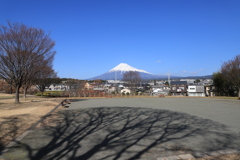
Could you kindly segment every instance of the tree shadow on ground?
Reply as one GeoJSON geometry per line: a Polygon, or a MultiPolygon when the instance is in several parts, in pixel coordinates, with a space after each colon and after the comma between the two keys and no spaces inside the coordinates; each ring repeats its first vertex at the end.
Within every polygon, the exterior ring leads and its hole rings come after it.
{"type": "Polygon", "coordinates": [[[70,101],[73,102],[79,102],[88,100],[90,99],[76,99],[70,98],[70,101]]]}
{"type": "MultiPolygon", "coordinates": [[[[153,154],[149,157],[154,157],[154,148],[157,153],[155,156],[159,156],[167,151],[182,150],[175,144],[186,141],[197,139],[201,139],[202,149],[209,151],[230,148],[235,148],[239,147],[239,137],[221,131],[227,131],[226,126],[206,119],[203,119],[183,113],[175,112],[164,110],[137,108],[121,107],[102,107],[98,108],[62,111],[58,115],[59,122],[54,126],[47,125],[41,130],[37,130],[18,144],[14,149],[19,149],[27,153],[28,159],[36,160],[40,159],[49,160],[57,159],[80,160],[94,159],[103,160],[109,159],[114,160],[121,159],[128,160],[141,159],[139,158],[147,159],[148,153],[153,154]]],[[[200,151],[192,147],[181,147],[187,152],[195,152],[200,151]]],[[[14,150],[9,150],[10,154],[14,154],[14,150]]]]}
{"type": "Polygon", "coordinates": [[[16,115],[4,117],[2,119],[4,120],[0,121],[0,151],[2,151],[7,144],[14,140],[18,136],[24,132],[24,131],[27,127],[27,125],[22,123],[21,123],[26,119],[24,118],[29,116],[29,114],[19,114],[21,115],[16,115]]]}

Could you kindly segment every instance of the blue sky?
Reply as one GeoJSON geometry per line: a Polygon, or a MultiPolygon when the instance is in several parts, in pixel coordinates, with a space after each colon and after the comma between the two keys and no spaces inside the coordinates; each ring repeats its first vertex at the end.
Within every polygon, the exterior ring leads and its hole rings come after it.
{"type": "Polygon", "coordinates": [[[37,27],[51,33],[51,38],[56,41],[55,49],[57,52],[54,63],[54,69],[58,72],[59,78],[68,77],[81,79],[85,79],[97,76],[106,72],[121,63],[126,63],[136,68],[144,70],[153,74],[166,75],[169,71],[172,75],[181,76],[190,76],[209,75],[219,70],[222,62],[229,60],[240,53],[240,0],[0,0],[0,24],[6,25],[8,19],[12,22],[21,22],[29,26],[37,27]]]}

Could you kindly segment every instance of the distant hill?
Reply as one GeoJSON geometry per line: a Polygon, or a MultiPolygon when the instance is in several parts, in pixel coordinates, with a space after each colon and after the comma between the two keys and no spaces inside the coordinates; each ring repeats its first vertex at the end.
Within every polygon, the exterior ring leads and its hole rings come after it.
{"type": "MultiPolygon", "coordinates": [[[[139,72],[143,80],[157,80],[166,79],[169,77],[166,75],[155,75],[148,72],[147,71],[135,68],[125,63],[121,63],[115,67],[107,72],[98,76],[87,79],[90,80],[100,79],[105,80],[121,80],[123,78],[123,74],[126,72],[133,71],[139,72]]],[[[171,79],[207,79],[212,77],[212,75],[209,75],[205,76],[191,76],[185,77],[171,76],[171,79]]]]}
{"type": "Polygon", "coordinates": [[[143,70],[138,69],[131,66],[125,63],[121,63],[115,67],[107,72],[101,75],[91,78],[90,79],[94,80],[94,79],[111,80],[121,80],[123,78],[123,74],[126,72],[133,71],[139,72],[141,76],[142,79],[156,79],[167,78],[167,76],[155,75],[143,70]]]}
{"type": "Polygon", "coordinates": [[[212,75],[207,75],[203,76],[194,76],[180,77],[175,77],[175,79],[211,79],[212,77],[212,75]]]}

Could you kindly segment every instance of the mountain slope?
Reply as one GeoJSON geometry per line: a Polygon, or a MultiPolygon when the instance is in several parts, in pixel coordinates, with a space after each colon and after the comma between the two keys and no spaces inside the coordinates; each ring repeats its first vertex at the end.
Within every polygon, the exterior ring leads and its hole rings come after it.
{"type": "MultiPolygon", "coordinates": [[[[104,80],[120,80],[123,78],[123,74],[126,72],[131,71],[135,71],[140,73],[142,81],[143,80],[153,80],[166,79],[169,77],[166,75],[155,75],[148,72],[147,71],[138,69],[131,66],[125,63],[120,63],[120,64],[113,68],[107,72],[101,75],[88,79],[89,80],[101,79],[104,80]]],[[[200,76],[192,76],[180,77],[171,75],[171,79],[211,79],[212,77],[212,75],[200,76]]]]}
{"type": "Polygon", "coordinates": [[[114,72],[118,71],[123,72],[133,71],[145,73],[149,74],[151,73],[146,72],[146,71],[135,68],[125,63],[120,63],[120,64],[109,71],[107,72],[114,72]]]}
{"type": "Polygon", "coordinates": [[[113,68],[107,72],[101,75],[91,78],[89,79],[94,80],[94,79],[111,80],[121,80],[123,78],[123,74],[126,72],[133,71],[139,72],[141,76],[142,79],[154,79],[167,78],[167,76],[164,76],[154,75],[144,70],[141,70],[133,67],[125,63],[120,63],[120,64],[113,68]]]}

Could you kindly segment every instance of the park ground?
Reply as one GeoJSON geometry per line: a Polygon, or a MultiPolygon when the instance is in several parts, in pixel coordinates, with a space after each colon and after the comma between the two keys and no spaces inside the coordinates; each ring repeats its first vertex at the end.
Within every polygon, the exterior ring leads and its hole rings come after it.
{"type": "Polygon", "coordinates": [[[45,98],[32,96],[25,99],[24,98],[20,98],[20,104],[14,104],[13,94],[8,94],[0,93],[0,148],[1,148],[16,138],[38,121],[45,115],[49,112],[57,105],[62,101],[62,99],[50,98],[45,98]]]}
{"type": "MultiPolygon", "coordinates": [[[[0,93],[0,139],[0,147],[2,148],[10,142],[16,138],[38,121],[44,116],[57,106],[63,99],[57,98],[49,98],[35,97],[35,96],[24,99],[22,98],[20,99],[21,103],[19,104],[14,104],[14,99],[12,99],[12,95],[0,93]]],[[[57,113],[60,110],[67,110],[59,106],[58,110],[53,113],[41,123],[36,127],[44,127],[54,125],[58,118],[57,113]]],[[[230,154],[232,155],[227,155],[215,156],[200,158],[197,160],[240,160],[240,154],[230,154]]],[[[75,107],[70,105],[70,110],[75,107]]],[[[235,103],[239,103],[237,100],[235,103]]]]}

